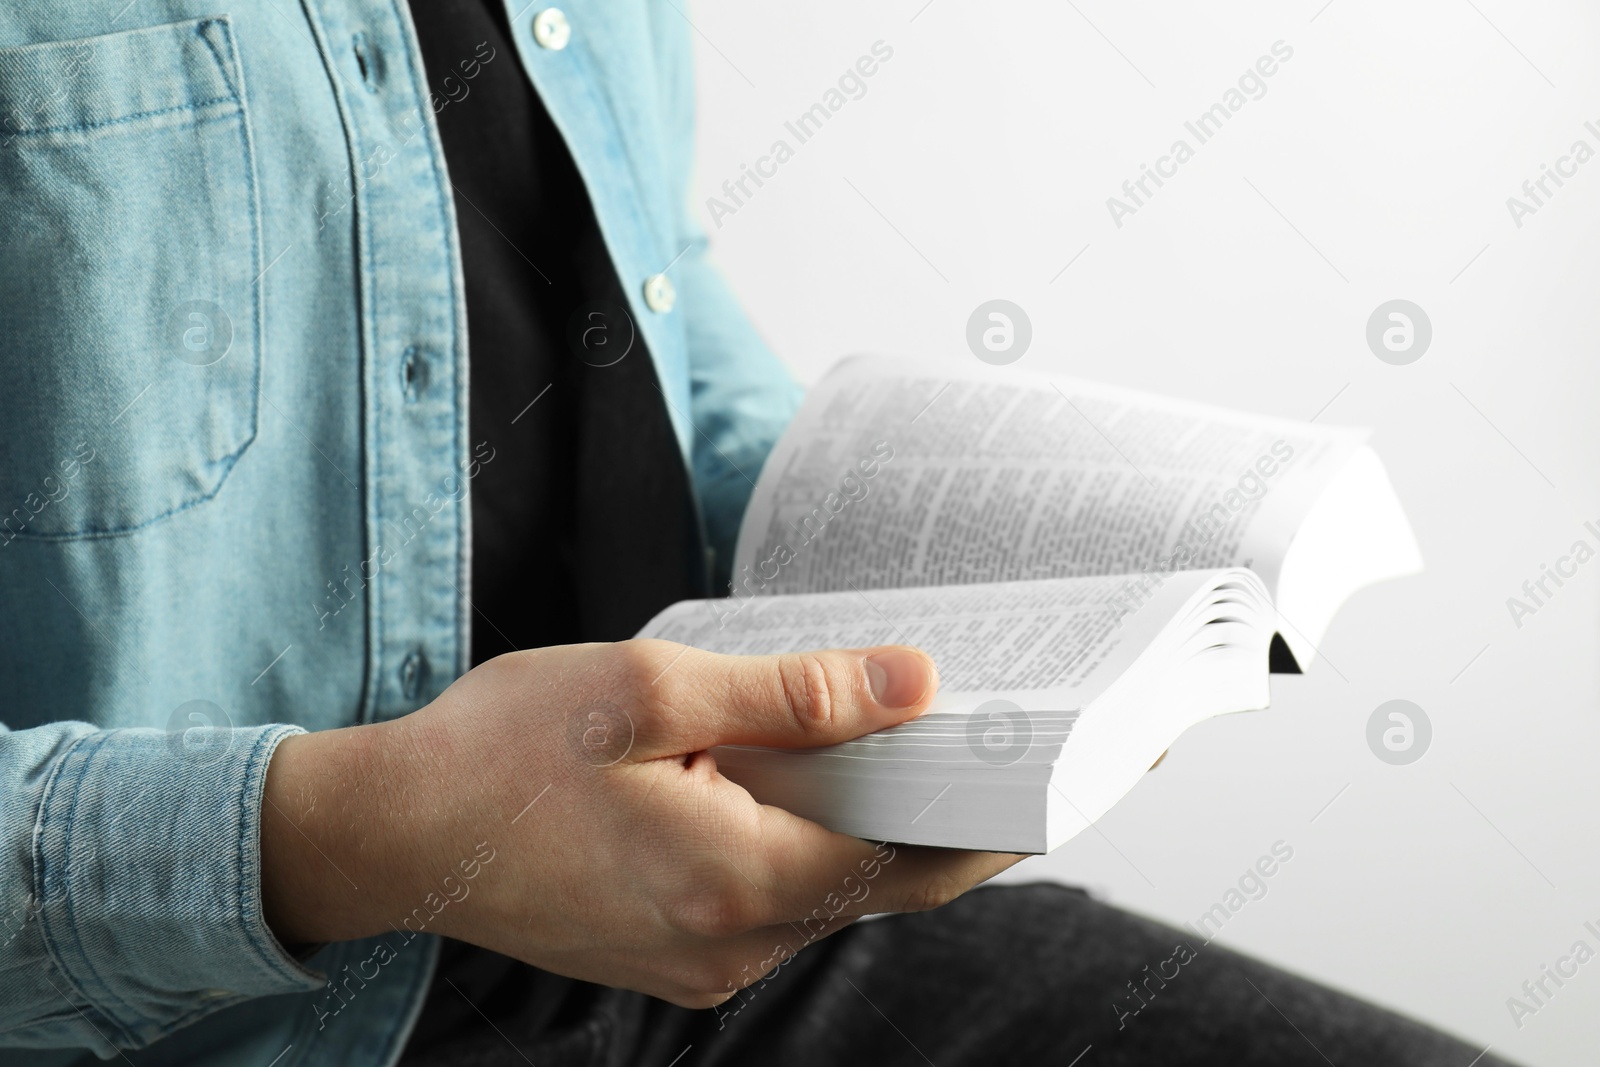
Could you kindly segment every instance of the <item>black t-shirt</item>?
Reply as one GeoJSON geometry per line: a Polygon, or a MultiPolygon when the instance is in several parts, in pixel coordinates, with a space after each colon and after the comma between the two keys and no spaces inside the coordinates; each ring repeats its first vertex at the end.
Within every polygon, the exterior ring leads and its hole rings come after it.
{"type": "Polygon", "coordinates": [[[628,637],[661,606],[686,596],[704,595],[703,560],[680,455],[642,336],[622,319],[627,303],[572,158],[517,59],[502,5],[491,0],[417,0],[411,5],[456,201],[468,311],[471,442],[494,450],[472,482],[474,663],[514,649],[628,637]],[[611,366],[612,350],[579,346],[573,338],[593,324],[614,337],[635,336],[627,356],[611,366]]]}
{"type": "MultiPolygon", "coordinates": [[[[708,595],[700,537],[680,452],[643,338],[615,317],[627,306],[581,179],[562,138],[518,62],[502,5],[494,0],[413,0],[411,5],[456,201],[469,318],[470,441],[494,449],[472,482],[474,663],[514,649],[629,637],[659,609],[680,598],[708,595]],[[592,325],[635,340],[624,359],[579,338],[592,325]]],[[[485,950],[447,941],[440,970],[408,1047],[407,1062],[452,1062],[484,1027],[479,1011],[504,1019],[555,1010],[566,982],[485,950]]]]}

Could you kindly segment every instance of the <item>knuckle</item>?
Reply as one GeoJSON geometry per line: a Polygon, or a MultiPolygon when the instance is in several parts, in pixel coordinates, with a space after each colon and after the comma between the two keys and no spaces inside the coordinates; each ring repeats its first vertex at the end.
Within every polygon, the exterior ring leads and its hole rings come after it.
{"type": "Polygon", "coordinates": [[[670,668],[684,651],[683,647],[674,643],[655,639],[634,639],[617,643],[612,650],[614,678],[617,685],[635,707],[653,717],[663,717],[671,711],[671,694],[676,691],[670,668]]]}
{"type": "Polygon", "coordinates": [[[827,734],[835,727],[836,716],[841,710],[842,685],[823,657],[815,653],[796,653],[783,655],[779,661],[780,680],[790,712],[801,732],[827,734]]]}
{"type": "Polygon", "coordinates": [[[668,910],[668,922],[679,932],[696,938],[719,939],[734,936],[754,928],[758,924],[753,908],[741,894],[725,891],[711,891],[691,894],[679,900],[668,910]]]}
{"type": "Polygon", "coordinates": [[[667,641],[651,639],[631,639],[615,643],[612,649],[616,668],[622,682],[631,686],[640,683],[649,686],[679,647],[667,641]]]}

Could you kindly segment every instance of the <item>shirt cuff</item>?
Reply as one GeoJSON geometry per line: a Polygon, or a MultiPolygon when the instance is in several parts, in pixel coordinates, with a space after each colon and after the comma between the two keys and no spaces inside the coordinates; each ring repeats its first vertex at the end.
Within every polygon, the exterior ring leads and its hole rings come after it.
{"type": "Polygon", "coordinates": [[[124,1047],[141,1047],[209,1013],[253,997],[315,990],[324,978],[295,961],[276,940],[263,916],[260,871],[261,808],[267,767],[278,742],[304,730],[288,725],[235,729],[200,728],[179,732],[139,729],[93,732],[82,737],[54,764],[43,794],[34,836],[34,877],[41,932],[66,997],[113,1042],[124,1047]]]}

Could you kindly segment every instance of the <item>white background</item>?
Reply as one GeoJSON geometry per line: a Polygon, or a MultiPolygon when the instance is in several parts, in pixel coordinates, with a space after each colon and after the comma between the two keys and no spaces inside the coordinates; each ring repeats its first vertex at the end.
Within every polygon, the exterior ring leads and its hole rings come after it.
{"type": "Polygon", "coordinates": [[[1220,941],[1414,1014],[1532,1065],[1593,1065],[1600,1047],[1600,960],[1590,962],[1518,1029],[1505,1001],[1581,938],[1600,948],[1581,923],[1600,919],[1595,640],[1600,560],[1589,563],[1518,629],[1505,602],[1571,546],[1600,515],[1596,489],[1595,238],[1600,212],[1600,160],[1591,161],[1518,229],[1505,202],[1580,137],[1600,151],[1600,75],[1592,56],[1600,15],[1574,2],[1320,0],[1204,6],[1106,0],[764,4],[701,0],[690,9],[699,49],[701,200],[788,134],[784,129],[879,39],[895,54],[795,157],[712,233],[718,256],[772,347],[808,382],[847,351],[966,361],[965,320],[982,300],[1009,298],[1030,313],[1035,339],[1018,368],[1065,373],[1290,417],[1368,426],[1412,517],[1429,567],[1423,576],[1361,592],[1338,617],[1309,676],[1274,679],[1273,711],[1213,721],[1184,735],[1163,766],[1090,832],[1016,873],[1084,884],[1125,907],[1176,922],[1195,920],[1280,838],[1295,856],[1224,928],[1220,941]],[[1399,696],[1423,706],[1435,727],[1431,750],[1411,766],[1384,765],[1366,747],[1365,723],[1377,704],[1399,696]],[[1393,297],[1421,304],[1435,328],[1431,349],[1409,367],[1380,363],[1364,343],[1368,315],[1393,297]],[[1183,130],[1280,39],[1295,51],[1253,99],[1203,146],[1183,130]],[[1196,156],[1118,229],[1105,202],[1182,135],[1196,156]]]}

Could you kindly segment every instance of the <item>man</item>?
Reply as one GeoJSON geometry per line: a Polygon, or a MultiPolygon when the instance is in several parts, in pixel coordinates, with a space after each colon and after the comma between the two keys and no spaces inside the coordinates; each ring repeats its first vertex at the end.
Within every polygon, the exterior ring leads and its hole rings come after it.
{"type": "Polygon", "coordinates": [[[921,913],[951,901],[1016,858],[862,843],[758,804],[715,772],[716,744],[826,745],[916,716],[936,691],[935,666],[913,648],[851,649],[745,660],[624,638],[664,603],[718,588],[752,479],[795,405],[795,391],[707,261],[704,237],[686,214],[692,132],[688,26],[672,3],[587,0],[564,10],[485,1],[275,0],[224,16],[192,0],[146,0],[123,7],[45,2],[0,10],[0,435],[0,667],[9,732],[0,734],[0,877],[7,914],[0,956],[0,1045],[7,1063],[342,1064],[984,1062],[1098,1063],[1468,1063],[1475,1049],[1216,948],[1202,947],[1175,978],[1148,981],[1184,937],[1052,886],[983,890],[934,912],[851,925],[862,913],[921,913]]]}

